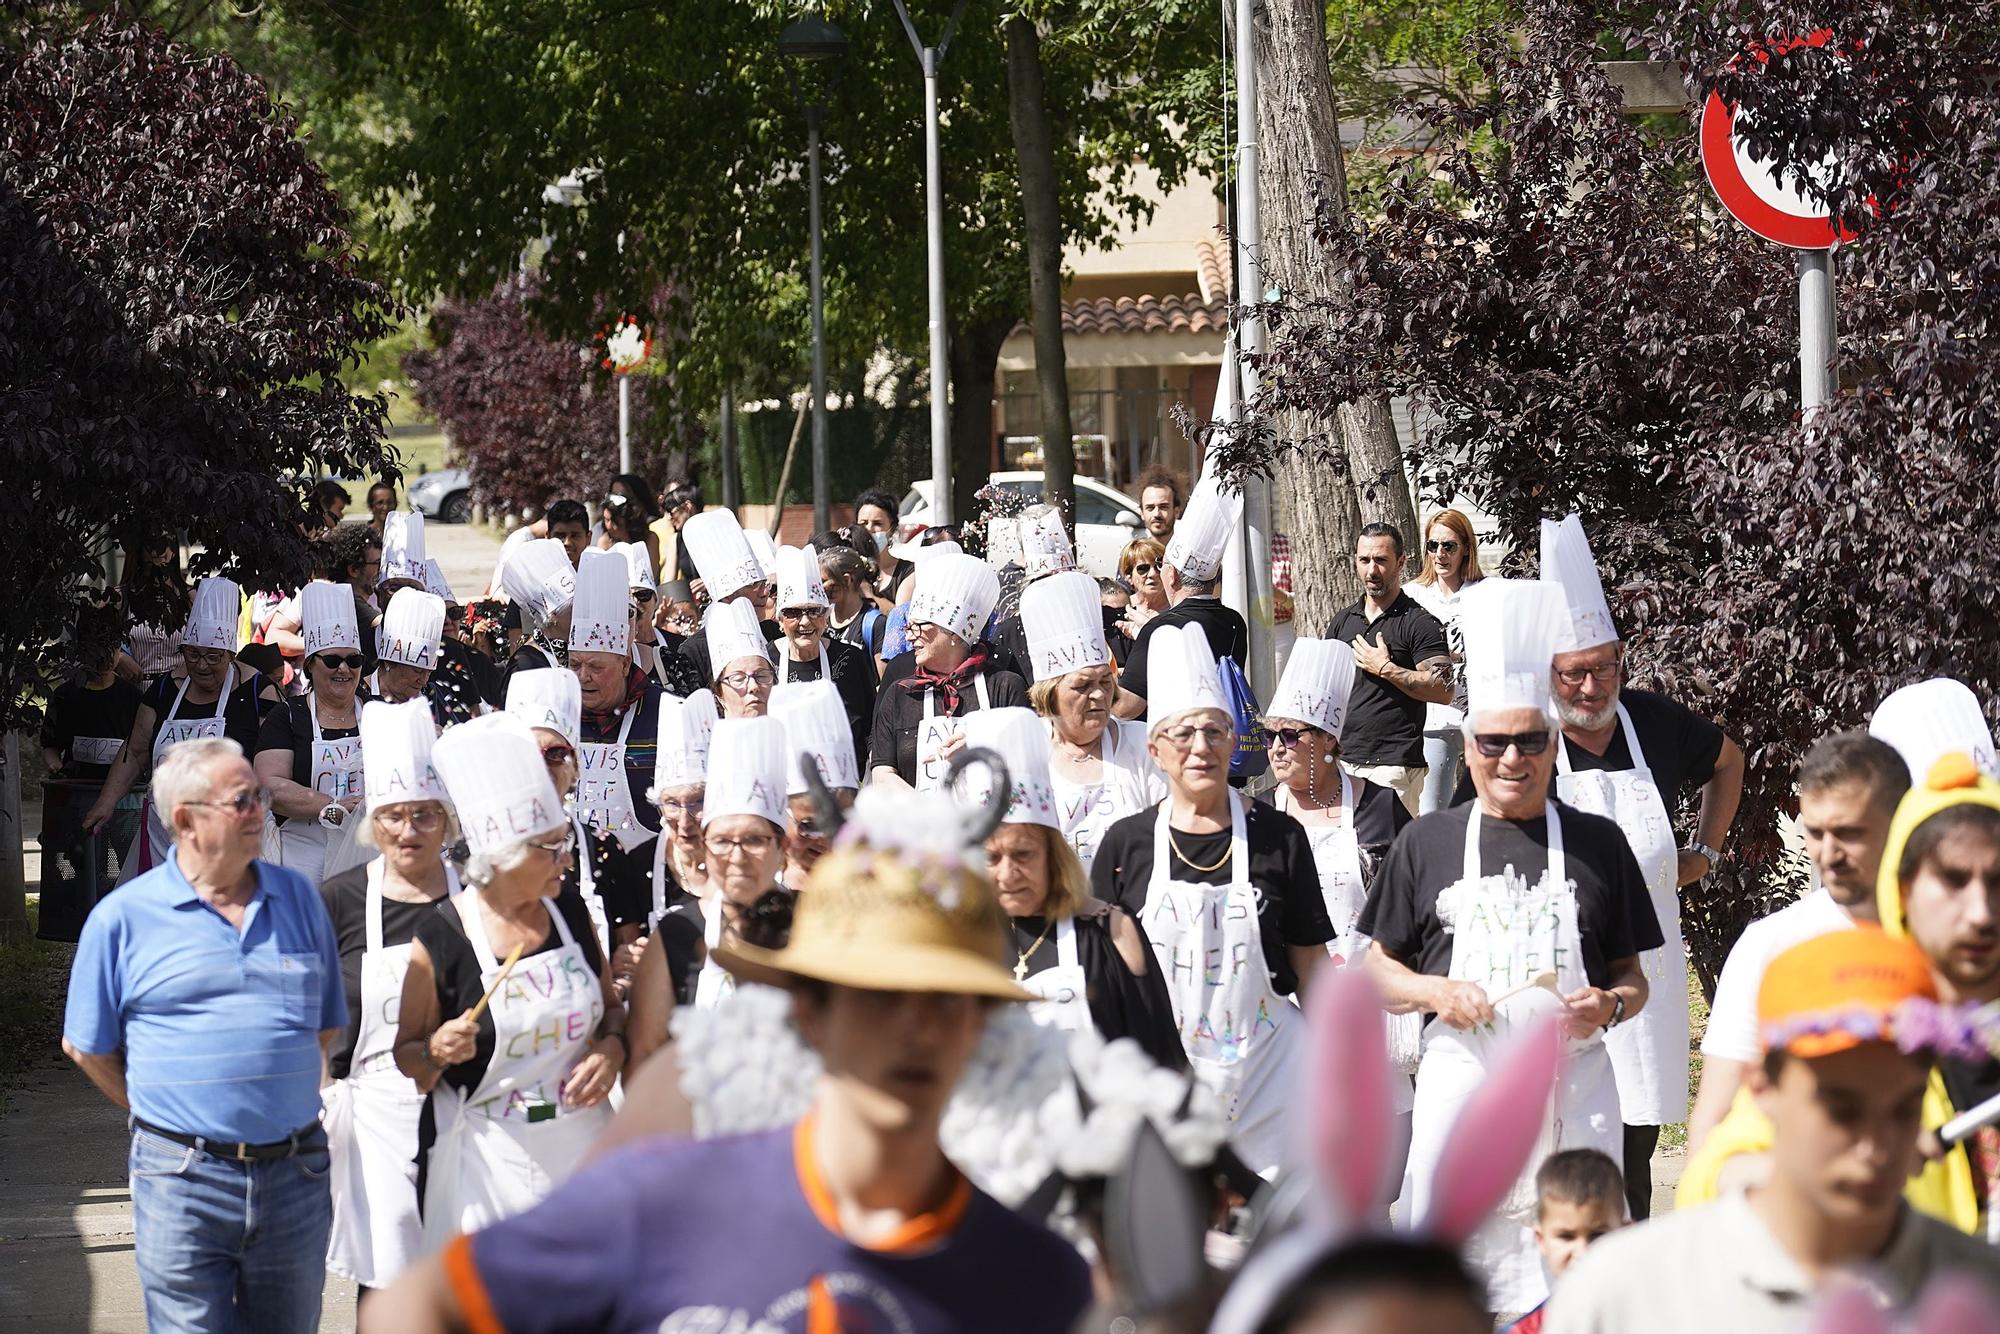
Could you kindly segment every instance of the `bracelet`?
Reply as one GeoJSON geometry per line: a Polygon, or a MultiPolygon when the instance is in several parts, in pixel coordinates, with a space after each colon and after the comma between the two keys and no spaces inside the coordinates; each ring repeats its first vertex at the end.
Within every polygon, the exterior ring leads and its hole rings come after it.
{"type": "Polygon", "coordinates": [[[1711,870],[1719,866],[1721,859],[1720,851],[1703,843],[1697,841],[1688,845],[1684,850],[1702,856],[1708,863],[1711,870]]]}
{"type": "Polygon", "coordinates": [[[431,1036],[427,1035],[419,1039],[414,1040],[419,1042],[422,1056],[425,1062],[434,1072],[443,1073],[446,1067],[436,1059],[432,1053],[430,1045],[431,1036]]]}
{"type": "Polygon", "coordinates": [[[1613,990],[1608,993],[1613,997],[1614,1005],[1612,1016],[1604,1026],[1606,1032],[1615,1027],[1625,1018],[1626,1005],[1624,998],[1619,992],[1613,990]]]}

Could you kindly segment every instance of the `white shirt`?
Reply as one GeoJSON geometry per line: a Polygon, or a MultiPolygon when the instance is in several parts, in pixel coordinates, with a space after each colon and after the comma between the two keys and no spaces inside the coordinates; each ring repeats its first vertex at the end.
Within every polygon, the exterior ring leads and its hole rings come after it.
{"type": "Polygon", "coordinates": [[[1758,1036],[1757,1000],[1762,978],[1772,960],[1792,947],[1815,937],[1854,926],[1853,918],[1822,888],[1747,926],[1729,954],[1717,984],[1701,1049],[1703,1056],[1747,1064],[1758,1060],[1763,1049],[1758,1036]]]}

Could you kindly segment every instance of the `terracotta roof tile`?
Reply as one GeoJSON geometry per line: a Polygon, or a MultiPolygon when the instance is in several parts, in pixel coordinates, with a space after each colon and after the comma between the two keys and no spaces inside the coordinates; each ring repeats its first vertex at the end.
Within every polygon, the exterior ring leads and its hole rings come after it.
{"type": "Polygon", "coordinates": [[[1226,301],[1233,281],[1233,248],[1224,241],[1203,239],[1195,243],[1198,278],[1203,298],[1212,301],[1226,301]]]}
{"type": "Polygon", "coordinates": [[[1063,331],[1065,335],[1223,332],[1227,327],[1227,303],[1220,299],[1205,301],[1197,292],[1184,295],[1107,298],[1068,301],[1063,306],[1063,331]]]}

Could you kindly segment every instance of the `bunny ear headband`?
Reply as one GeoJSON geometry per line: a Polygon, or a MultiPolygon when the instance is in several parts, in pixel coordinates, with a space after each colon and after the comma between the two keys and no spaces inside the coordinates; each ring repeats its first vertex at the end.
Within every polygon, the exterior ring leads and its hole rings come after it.
{"type": "MultiPolygon", "coordinates": [[[[2000,1334],[2000,1314],[1987,1287],[1966,1274],[1946,1272],[1929,1285],[1917,1313],[1913,1334],[2000,1334]]],[[[1850,1287],[1833,1292],[1819,1304],[1804,1334],[1891,1334],[1897,1326],[1862,1287],[1850,1287]]]]}
{"type": "MultiPolygon", "coordinates": [[[[1262,1238],[1238,1273],[1209,1328],[1211,1334],[1251,1334],[1292,1284],[1323,1256],[1371,1230],[1385,1192],[1392,1124],[1384,1014],[1381,996],[1363,969],[1345,969],[1320,981],[1308,995],[1309,1053],[1301,1161],[1311,1164],[1311,1184],[1292,1212],[1296,1222],[1262,1238]]],[[[1455,1122],[1435,1172],[1436,1190],[1428,1211],[1409,1231],[1452,1250],[1461,1247],[1511,1189],[1533,1152],[1557,1075],[1560,1016],[1551,1015],[1531,1026],[1511,1044],[1455,1122]]]]}

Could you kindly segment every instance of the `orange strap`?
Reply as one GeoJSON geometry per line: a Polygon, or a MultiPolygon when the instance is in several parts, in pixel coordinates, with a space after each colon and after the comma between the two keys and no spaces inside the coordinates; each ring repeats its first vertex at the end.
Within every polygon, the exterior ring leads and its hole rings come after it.
{"type": "Polygon", "coordinates": [[[505,1330],[494,1309],[489,1295],[478,1273],[469,1234],[460,1234],[448,1243],[442,1254],[442,1262],[447,1281],[460,1309],[466,1328],[473,1334],[505,1334],[505,1330]]]}

